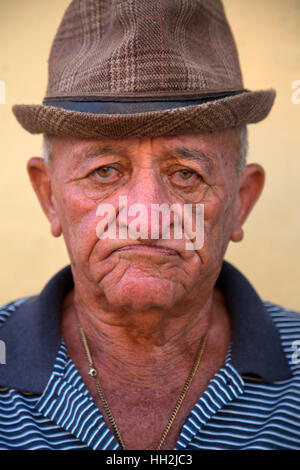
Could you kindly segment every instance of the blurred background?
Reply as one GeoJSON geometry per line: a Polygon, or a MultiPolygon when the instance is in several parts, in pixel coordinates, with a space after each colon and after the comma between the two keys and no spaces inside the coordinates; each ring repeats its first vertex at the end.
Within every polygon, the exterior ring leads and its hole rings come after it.
{"type": "MultiPolygon", "coordinates": [[[[300,93],[291,87],[296,80],[300,91],[300,0],[253,0],[249,2],[238,0],[224,0],[225,9],[238,46],[245,87],[252,90],[274,87],[278,93],[275,105],[269,117],[260,123],[248,126],[250,147],[248,161],[261,163],[266,170],[267,178],[264,192],[245,226],[245,237],[243,242],[230,245],[226,258],[240,269],[249,279],[263,298],[296,310],[300,311],[300,248],[300,93]],[[293,94],[299,104],[293,104],[292,99],[293,94]]],[[[26,164],[29,157],[41,155],[41,136],[34,136],[24,131],[18,124],[11,111],[12,104],[41,104],[46,89],[47,77],[47,59],[51,44],[62,15],[70,0],[54,0],[50,2],[38,0],[0,0],[0,79],[6,88],[6,103],[0,105],[0,143],[1,161],[0,184],[1,209],[0,256],[1,260],[0,281],[0,304],[17,298],[38,293],[51,276],[69,262],[62,238],[52,238],[48,223],[39,206],[27,177],[26,164]]]]}

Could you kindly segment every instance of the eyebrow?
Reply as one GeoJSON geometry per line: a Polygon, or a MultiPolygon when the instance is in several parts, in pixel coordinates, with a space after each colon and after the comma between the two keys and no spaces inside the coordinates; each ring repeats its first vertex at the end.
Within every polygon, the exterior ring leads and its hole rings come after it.
{"type": "Polygon", "coordinates": [[[97,147],[94,146],[88,149],[85,154],[85,158],[91,158],[91,159],[96,157],[108,155],[114,153],[119,153],[125,149],[122,146],[114,144],[108,144],[104,145],[101,145],[97,147]]]}
{"type": "Polygon", "coordinates": [[[205,163],[210,174],[213,170],[214,166],[213,162],[213,158],[211,156],[199,149],[192,149],[185,147],[178,147],[172,150],[172,155],[183,160],[195,161],[198,162],[205,163]]]}
{"type": "MultiPolygon", "coordinates": [[[[214,167],[213,162],[213,158],[202,150],[193,148],[189,148],[182,146],[174,148],[170,153],[170,156],[173,156],[179,159],[204,163],[207,167],[207,171],[211,174],[214,167]]],[[[101,156],[120,153],[124,152],[124,147],[118,144],[107,144],[101,145],[97,146],[92,146],[87,149],[85,153],[84,157],[88,159],[92,159],[101,156]]]]}

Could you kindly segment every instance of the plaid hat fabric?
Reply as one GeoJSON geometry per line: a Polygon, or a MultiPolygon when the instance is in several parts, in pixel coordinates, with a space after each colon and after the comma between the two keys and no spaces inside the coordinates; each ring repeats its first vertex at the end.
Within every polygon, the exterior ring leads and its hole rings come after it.
{"type": "Polygon", "coordinates": [[[251,91],[244,89],[236,46],[220,0],[73,0],[65,13],[54,40],[49,59],[49,78],[46,96],[42,105],[14,105],[13,111],[20,124],[30,132],[64,136],[91,137],[157,136],[200,131],[213,131],[260,121],[267,116],[274,102],[275,90],[251,91]]]}

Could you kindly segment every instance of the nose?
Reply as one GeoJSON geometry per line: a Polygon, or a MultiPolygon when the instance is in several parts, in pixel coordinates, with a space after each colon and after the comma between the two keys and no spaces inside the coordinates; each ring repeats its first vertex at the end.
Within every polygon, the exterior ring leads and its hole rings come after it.
{"type": "Polygon", "coordinates": [[[168,210],[172,203],[168,192],[166,183],[158,168],[151,166],[140,167],[135,173],[127,192],[126,197],[119,198],[119,211],[118,218],[119,230],[127,230],[128,237],[141,240],[154,240],[166,238],[174,222],[174,214],[168,210]]]}

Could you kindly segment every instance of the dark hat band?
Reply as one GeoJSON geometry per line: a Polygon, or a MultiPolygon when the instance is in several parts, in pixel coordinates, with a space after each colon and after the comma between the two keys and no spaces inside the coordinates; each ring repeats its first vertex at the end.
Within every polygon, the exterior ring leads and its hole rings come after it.
{"type": "Polygon", "coordinates": [[[114,101],[108,101],[104,100],[100,101],[95,97],[79,97],[74,100],[74,98],[45,98],[43,104],[47,106],[51,106],[67,110],[83,112],[95,114],[132,114],[167,110],[202,104],[224,98],[248,92],[248,90],[239,90],[239,91],[224,93],[217,93],[204,96],[180,100],[177,97],[172,100],[170,97],[163,99],[154,98],[153,100],[147,98],[143,98],[131,100],[126,98],[122,100],[114,101]]]}

